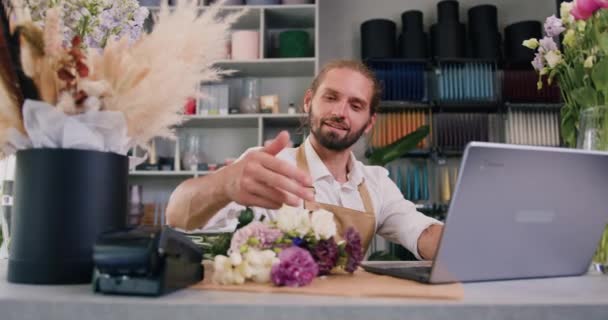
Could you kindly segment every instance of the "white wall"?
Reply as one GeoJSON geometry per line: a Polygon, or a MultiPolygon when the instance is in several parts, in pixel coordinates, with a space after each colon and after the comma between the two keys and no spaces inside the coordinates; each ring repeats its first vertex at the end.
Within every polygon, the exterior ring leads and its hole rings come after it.
{"type": "MultiPolygon", "coordinates": [[[[319,8],[319,65],[321,66],[330,60],[340,58],[351,58],[360,59],[360,26],[362,22],[374,18],[386,18],[397,22],[398,34],[401,27],[401,13],[408,10],[420,10],[424,13],[425,31],[429,32],[429,26],[436,22],[436,4],[440,1],[424,0],[318,0],[319,8]]],[[[556,11],[556,0],[460,0],[460,19],[462,23],[467,23],[467,12],[469,8],[482,4],[492,4],[497,6],[500,32],[503,33],[505,25],[524,20],[535,20],[542,21],[556,11]]]]}

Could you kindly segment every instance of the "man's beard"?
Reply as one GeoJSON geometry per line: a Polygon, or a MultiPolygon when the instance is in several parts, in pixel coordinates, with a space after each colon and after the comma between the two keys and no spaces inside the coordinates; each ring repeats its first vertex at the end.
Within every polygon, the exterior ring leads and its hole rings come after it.
{"type": "Polygon", "coordinates": [[[313,120],[312,105],[308,115],[309,127],[312,134],[321,145],[326,148],[333,151],[343,151],[349,148],[359,140],[359,139],[364,133],[367,126],[364,126],[356,132],[351,132],[352,127],[347,129],[344,136],[342,137],[337,133],[333,131],[329,131],[323,132],[322,129],[323,125],[330,126],[324,123],[331,122],[340,125],[345,125],[343,118],[334,116],[322,118],[319,119],[319,126],[315,128],[313,126],[313,120]]]}

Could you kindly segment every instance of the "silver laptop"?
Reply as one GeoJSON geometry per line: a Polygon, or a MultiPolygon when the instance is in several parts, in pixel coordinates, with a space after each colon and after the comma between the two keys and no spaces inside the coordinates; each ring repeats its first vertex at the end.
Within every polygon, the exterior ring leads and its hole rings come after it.
{"type": "Polygon", "coordinates": [[[464,282],[581,275],[587,272],[593,255],[608,219],[608,153],[573,149],[523,146],[503,144],[473,142],[467,145],[460,168],[460,174],[450,206],[436,258],[432,264],[405,262],[406,266],[396,263],[370,262],[363,264],[364,269],[373,272],[430,283],[464,282]]]}

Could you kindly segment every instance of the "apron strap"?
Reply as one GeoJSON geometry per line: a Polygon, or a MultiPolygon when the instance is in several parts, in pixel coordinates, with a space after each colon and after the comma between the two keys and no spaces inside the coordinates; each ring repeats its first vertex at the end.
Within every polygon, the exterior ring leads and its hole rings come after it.
{"type": "MultiPolygon", "coordinates": [[[[374,212],[370,194],[366,187],[364,179],[358,186],[358,190],[364,206],[365,212],[373,213],[374,212]]],[[[298,168],[310,174],[310,172],[305,152],[305,148],[304,144],[307,142],[303,142],[297,149],[296,154],[296,164],[298,168]]],[[[306,201],[305,204],[306,207],[306,201]]]]}

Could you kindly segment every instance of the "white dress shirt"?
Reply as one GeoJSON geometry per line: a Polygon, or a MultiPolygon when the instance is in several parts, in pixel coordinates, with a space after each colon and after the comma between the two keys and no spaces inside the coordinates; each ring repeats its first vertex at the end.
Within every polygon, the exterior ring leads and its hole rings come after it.
{"type": "MultiPolygon", "coordinates": [[[[376,233],[388,240],[402,245],[420,259],[417,246],[417,241],[421,233],[432,224],[440,224],[442,223],[417,211],[414,204],[404,198],[401,192],[395,184],[388,176],[388,172],[385,168],[378,166],[368,166],[355,159],[352,152],[349,167],[348,182],[341,184],[333,177],[310,143],[309,138],[304,141],[305,151],[310,173],[315,191],[315,201],[350,208],[364,212],[364,206],[358,190],[358,185],[364,180],[372,201],[376,224],[376,233]]],[[[244,207],[235,203],[231,203],[219,211],[205,226],[203,230],[234,230],[237,224],[237,219],[240,212],[244,207]]],[[[296,148],[286,148],[276,156],[296,166],[296,148]]],[[[272,219],[277,211],[258,208],[253,208],[257,219],[263,214],[272,219]]],[[[258,148],[247,150],[246,153],[258,148]]]]}

